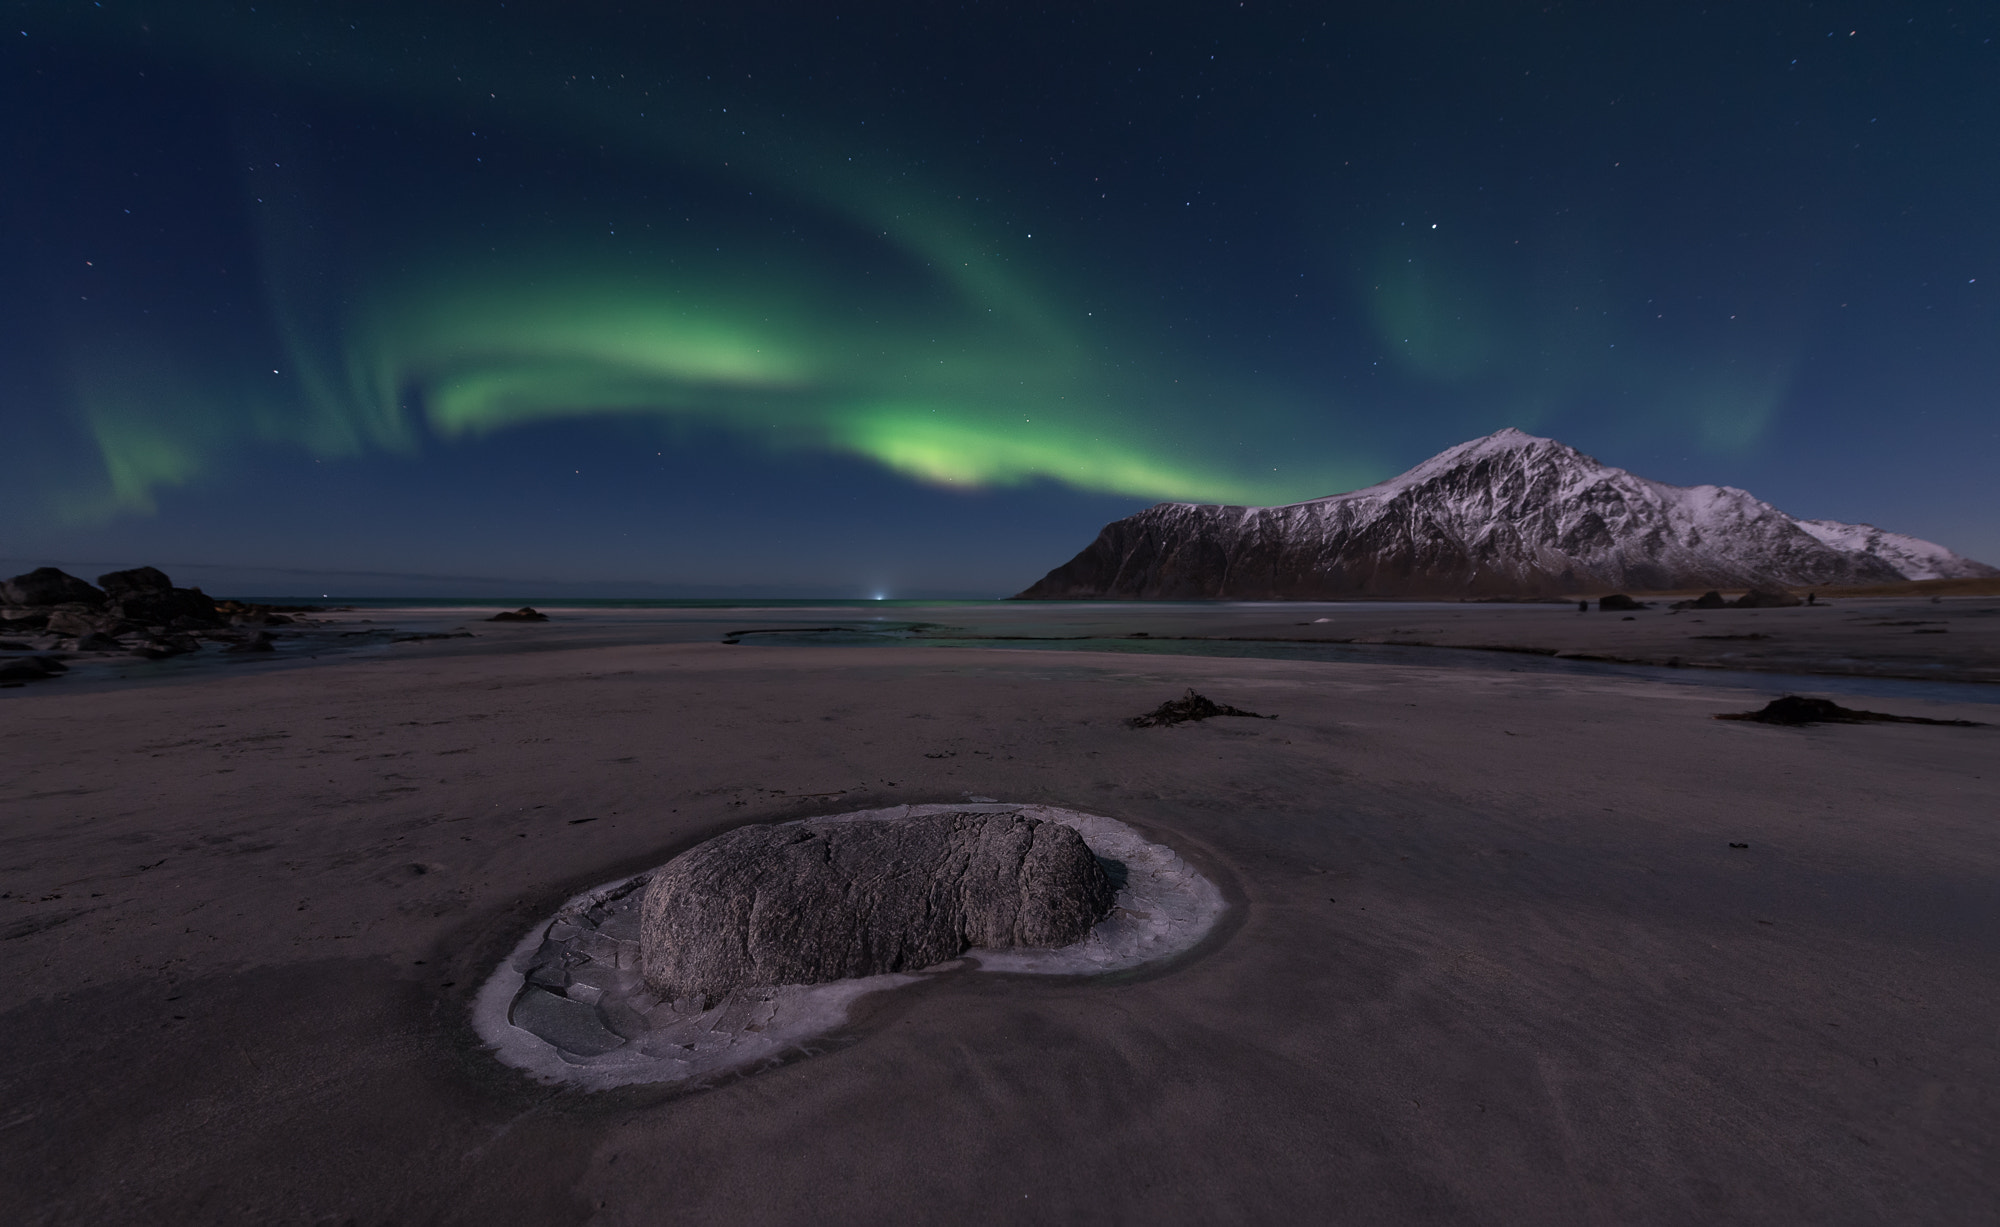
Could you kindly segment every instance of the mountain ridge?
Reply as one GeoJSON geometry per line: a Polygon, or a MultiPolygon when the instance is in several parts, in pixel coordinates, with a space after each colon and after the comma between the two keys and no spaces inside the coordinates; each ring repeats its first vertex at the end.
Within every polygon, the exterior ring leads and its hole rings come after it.
{"type": "Polygon", "coordinates": [[[1269,508],[1165,502],[1110,524],[1082,552],[1019,594],[1015,599],[1338,599],[1360,597],[1564,596],[1597,591],[1857,585],[2000,575],[1999,570],[1917,538],[1862,524],[1797,519],[1733,486],[1669,486],[1602,463],[1566,445],[1510,427],[1451,447],[1394,478],[1359,490],[1269,508]]]}

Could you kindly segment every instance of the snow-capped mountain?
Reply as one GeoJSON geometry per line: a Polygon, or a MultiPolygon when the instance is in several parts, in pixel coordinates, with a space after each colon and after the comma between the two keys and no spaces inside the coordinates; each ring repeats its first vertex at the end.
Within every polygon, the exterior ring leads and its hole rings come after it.
{"type": "Polygon", "coordinates": [[[1089,547],[1018,596],[1029,599],[1333,599],[1351,597],[1541,596],[1623,590],[1821,586],[2000,575],[2000,571],[1937,545],[1864,525],[1797,520],[1741,490],[1710,485],[1676,488],[1601,463],[1559,442],[1508,428],[1452,448],[1397,477],[1366,489],[1285,506],[1247,507],[1163,503],[1106,526],[1089,547]]]}
{"type": "Polygon", "coordinates": [[[1799,520],[1799,526],[1831,548],[1847,553],[1863,554],[1884,560],[1910,580],[1974,577],[1995,574],[1995,569],[1965,558],[1937,544],[1864,524],[1849,524],[1828,520],[1799,520]]]}

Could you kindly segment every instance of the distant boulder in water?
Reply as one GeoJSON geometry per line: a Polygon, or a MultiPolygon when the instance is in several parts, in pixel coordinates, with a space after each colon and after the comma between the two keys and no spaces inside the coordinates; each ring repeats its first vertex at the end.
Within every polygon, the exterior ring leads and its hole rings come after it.
{"type": "Polygon", "coordinates": [[[547,615],[543,614],[531,607],[523,607],[517,610],[503,611],[486,620],[498,622],[545,622],[549,620],[547,615]]]}
{"type": "Polygon", "coordinates": [[[1753,589],[1729,604],[1736,608],[1776,608],[1798,606],[1804,603],[1800,597],[1781,590],[1753,589]]]}

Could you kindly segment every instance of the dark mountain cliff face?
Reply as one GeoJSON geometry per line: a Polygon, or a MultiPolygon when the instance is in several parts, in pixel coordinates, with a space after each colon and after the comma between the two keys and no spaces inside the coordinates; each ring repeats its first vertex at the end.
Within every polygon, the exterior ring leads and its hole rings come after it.
{"type": "Polygon", "coordinates": [[[1390,481],[1355,492],[1288,506],[1260,508],[1164,503],[1106,526],[1085,550],[1018,596],[1024,599],[1197,599],[1294,600],[1387,597],[1549,596],[1620,589],[1833,585],[2000,573],[1930,543],[1864,526],[1797,520],[1739,490],[1716,486],[1669,487],[1602,464],[1560,443],[1509,429],[1449,450],[1390,481]]]}

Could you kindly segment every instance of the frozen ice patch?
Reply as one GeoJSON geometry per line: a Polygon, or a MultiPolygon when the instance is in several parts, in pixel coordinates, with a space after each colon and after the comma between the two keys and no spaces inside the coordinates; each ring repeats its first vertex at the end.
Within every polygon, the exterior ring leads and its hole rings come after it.
{"type": "Polygon", "coordinates": [[[646,1083],[694,1086],[816,1053],[815,1042],[845,1023],[851,1004],[861,997],[971,964],[982,970],[1022,974],[1093,975],[1126,970],[1187,951],[1207,935],[1225,907],[1220,890],[1165,845],[1149,842],[1126,824],[1106,817],[1044,806],[984,804],[902,806],[813,819],[817,822],[921,816],[941,812],[1010,812],[1071,826],[1106,866],[1118,888],[1112,912],[1080,942],[1058,949],[968,950],[963,957],[931,968],[834,982],[743,990],[704,1011],[656,997],[643,982],[639,950],[640,905],[650,871],[578,894],[522,939],[481,988],[473,1005],[473,1026],[502,1062],[544,1081],[597,1089],[646,1083]]]}

